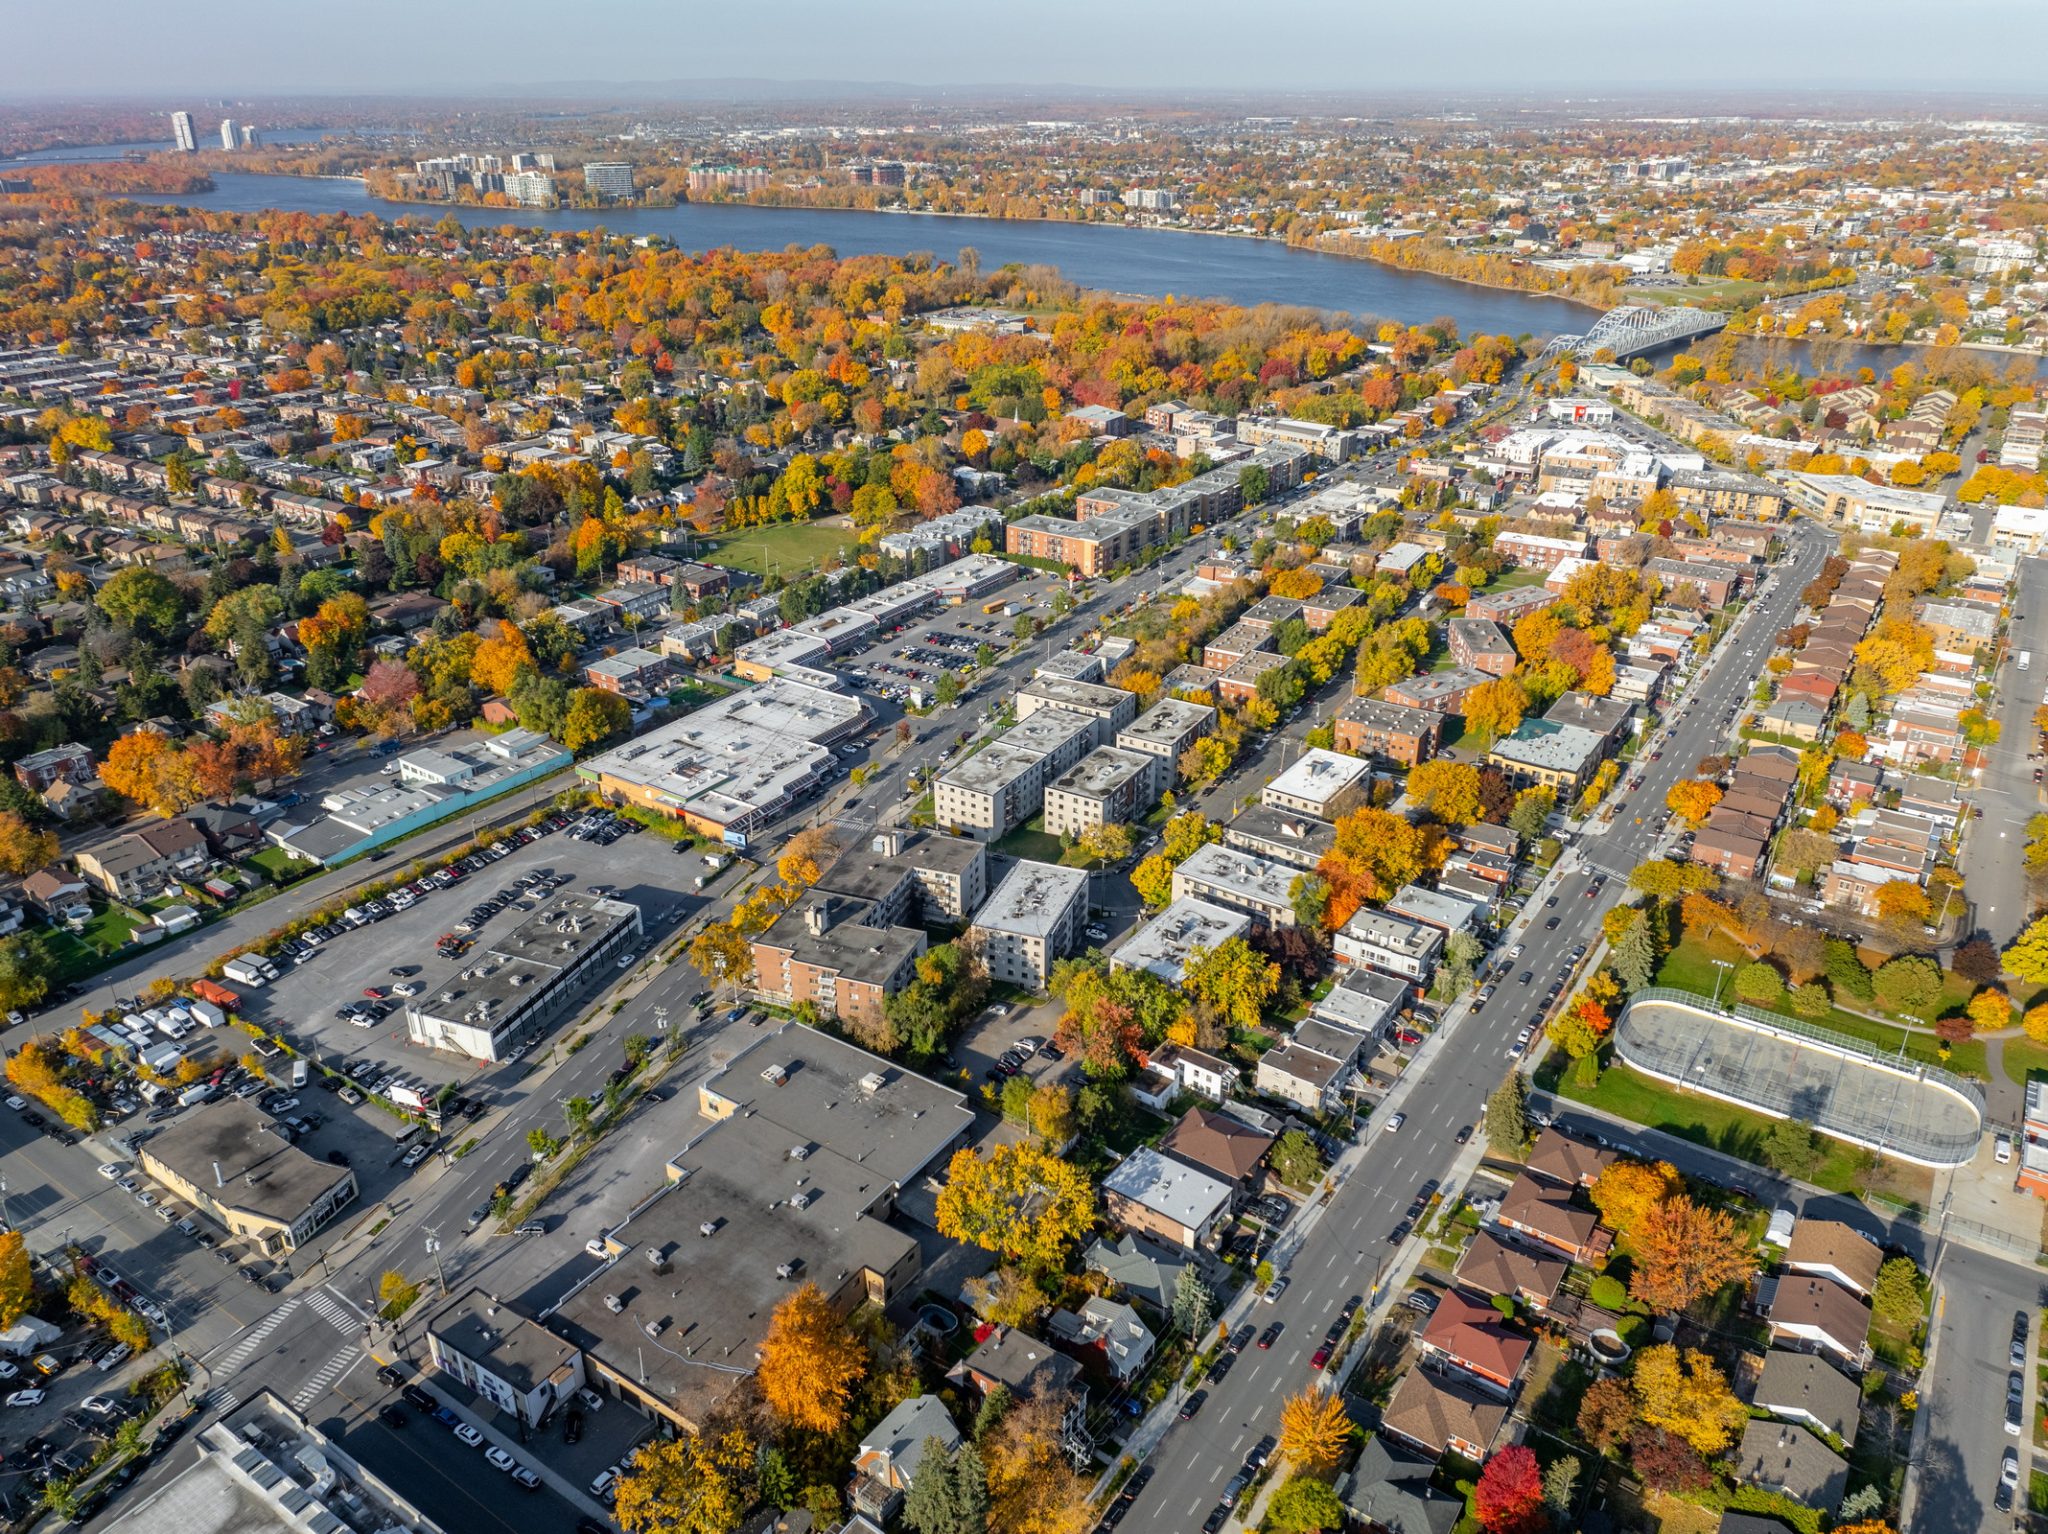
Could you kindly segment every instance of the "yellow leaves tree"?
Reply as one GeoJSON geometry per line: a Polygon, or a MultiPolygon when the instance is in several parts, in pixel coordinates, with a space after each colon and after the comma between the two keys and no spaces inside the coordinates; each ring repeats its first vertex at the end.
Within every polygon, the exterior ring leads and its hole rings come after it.
{"type": "Polygon", "coordinates": [[[1674,784],[1666,795],[1666,806],[1687,825],[1696,828],[1702,825],[1723,797],[1723,791],[1718,785],[1703,779],[1691,779],[1674,784]]]}
{"type": "Polygon", "coordinates": [[[816,884],[824,869],[832,860],[837,850],[829,830],[824,827],[809,827],[792,836],[777,862],[778,877],[786,884],[800,891],[809,889],[816,884]]]}
{"type": "Polygon", "coordinates": [[[1665,1199],[1641,1216],[1630,1236],[1637,1264],[1631,1276],[1630,1295],[1657,1310],[1679,1312],[1730,1283],[1747,1277],[1755,1265],[1755,1257],[1742,1238],[1730,1213],[1701,1206],[1682,1193],[1665,1199]]]}
{"type": "Polygon", "coordinates": [[[1969,1002],[1966,1009],[1974,1028],[1981,1032],[1990,1032],[2009,1027],[2013,1010],[2011,999],[2002,991],[1995,988],[1987,988],[1978,992],[1969,1002]]]}
{"type": "Polygon", "coordinates": [[[1309,1388],[1289,1398],[1283,1405],[1278,1449],[1281,1457],[1307,1475],[1322,1475],[1337,1467],[1354,1427],[1337,1392],[1324,1392],[1309,1388]]]}
{"type": "Polygon", "coordinates": [[[1671,1163],[1616,1160],[1601,1173],[1590,1191],[1591,1200],[1606,1225],[1624,1235],[1630,1232],[1658,1205],[1684,1191],[1683,1180],[1671,1163]]]}
{"type": "Polygon", "coordinates": [[[1318,863],[1317,871],[1331,889],[1324,917],[1325,926],[1336,931],[1367,901],[1384,901],[1402,886],[1440,868],[1448,855],[1448,842],[1440,826],[1416,824],[1388,811],[1366,807],[1338,819],[1333,850],[1318,863]]]}
{"type": "Polygon", "coordinates": [[[692,939],[688,952],[689,962],[711,983],[727,982],[739,986],[751,985],[754,977],[754,961],[751,940],[731,921],[712,922],[692,939]]]}
{"type": "Polygon", "coordinates": [[[34,827],[15,811],[0,811],[0,868],[17,877],[24,877],[46,867],[58,855],[58,841],[54,834],[34,827]]]}
{"type": "Polygon", "coordinates": [[[739,1526],[755,1499],[755,1469],[760,1447],[741,1429],[732,1429],[715,1436],[700,1434],[677,1439],[652,1441],[640,1449],[616,1487],[613,1517],[628,1534],[727,1534],[739,1526]]]}
{"type": "Polygon", "coordinates": [[[1407,782],[1408,796],[1419,808],[1449,825],[1468,826],[1480,819],[1479,774],[1476,766],[1439,757],[1419,764],[1410,771],[1407,782]]]}
{"type": "Polygon", "coordinates": [[[867,1370],[866,1350],[833,1310],[816,1283],[805,1283],[776,1306],[756,1373],[770,1410],[789,1425],[822,1434],[835,1433],[845,1420],[854,1388],[867,1370]]]}
{"type": "Polygon", "coordinates": [[[1699,1350],[1680,1351],[1670,1344],[1653,1346],[1639,1353],[1631,1380],[1642,1422],[1678,1435],[1704,1456],[1724,1450],[1747,1419],[1747,1411],[1712,1358],[1699,1350]]]}
{"type": "Polygon", "coordinates": [[[1070,1246],[1087,1231],[1096,1216],[1092,1185],[1078,1169],[1032,1145],[995,1145],[985,1157],[968,1148],[957,1151],[949,1164],[946,1182],[935,1203],[939,1231],[951,1239],[966,1241],[1004,1257],[1039,1267],[1057,1266],[1070,1246]]]}
{"type": "Polygon", "coordinates": [[[1070,1466],[1063,1452],[1063,1416],[1068,1408],[1067,1398],[1060,1392],[1043,1391],[1026,1401],[1012,1405],[981,1447],[987,1466],[988,1528],[996,1534],[1080,1534],[1089,1527],[1093,1513],[1087,1501],[1088,1484],[1070,1466]]]}
{"type": "Polygon", "coordinates": [[[1269,584],[1270,594],[1281,598],[1305,599],[1319,594],[1324,584],[1322,577],[1304,567],[1280,572],[1273,576],[1269,584]]]}
{"type": "Polygon", "coordinates": [[[1198,949],[1189,957],[1181,987],[1184,993],[1230,1025],[1244,1031],[1260,1026],[1264,1006],[1280,988],[1281,967],[1263,957],[1239,936],[1210,949],[1198,949]]]}
{"type": "Polygon", "coordinates": [[[1498,739],[1513,732],[1520,724],[1528,705],[1528,696],[1514,678],[1500,678],[1474,687],[1465,697],[1464,716],[1468,728],[1489,739],[1498,739]]]}
{"type": "Polygon", "coordinates": [[[34,1300],[34,1284],[33,1271],[23,1237],[18,1230],[0,1231],[0,1330],[10,1328],[28,1311],[34,1300]]]}
{"type": "Polygon", "coordinates": [[[113,791],[166,818],[179,814],[203,797],[196,775],[187,757],[164,736],[148,730],[127,734],[114,742],[101,765],[101,779],[113,791]]]}
{"type": "Polygon", "coordinates": [[[523,633],[511,622],[500,622],[496,634],[480,643],[471,659],[471,680],[475,687],[493,693],[503,694],[510,690],[522,669],[536,667],[534,655],[523,633]]]}

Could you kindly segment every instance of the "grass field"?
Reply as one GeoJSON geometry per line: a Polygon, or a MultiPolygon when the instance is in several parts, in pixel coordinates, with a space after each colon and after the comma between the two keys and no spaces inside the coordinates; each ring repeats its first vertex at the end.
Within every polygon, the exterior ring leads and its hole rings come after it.
{"type": "Polygon", "coordinates": [[[2005,1075],[2015,1084],[2024,1088],[2032,1072],[2048,1072],[2048,1048],[2027,1038],[2015,1036],[2004,1040],[2002,1044],[2002,1064],[2005,1075]]]}
{"type": "Polygon", "coordinates": [[[1503,572],[1488,582],[1483,589],[1487,594],[1525,587],[1544,584],[1551,572],[1535,567],[1516,567],[1503,572]]]}
{"type": "Polygon", "coordinates": [[[763,576],[775,572],[790,580],[817,570],[831,557],[844,556],[854,545],[854,534],[848,529],[820,524],[794,523],[760,527],[716,540],[705,557],[711,562],[763,576]]]}
{"type": "Polygon", "coordinates": [[[1759,298],[1768,291],[1767,285],[1744,279],[1720,279],[1677,286],[1633,287],[1624,290],[1625,302],[1665,305],[1712,305],[1718,303],[1740,304],[1759,298]]]}

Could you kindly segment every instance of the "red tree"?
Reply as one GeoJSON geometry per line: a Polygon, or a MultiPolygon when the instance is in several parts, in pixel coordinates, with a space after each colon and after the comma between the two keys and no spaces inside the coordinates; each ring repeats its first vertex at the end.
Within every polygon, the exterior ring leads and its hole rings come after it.
{"type": "Polygon", "coordinates": [[[1519,1444],[1502,1450],[1487,1461],[1474,1491],[1474,1512],[1486,1534],[1540,1534],[1549,1527],[1544,1505],[1541,1471],[1533,1451],[1519,1444]]]}
{"type": "Polygon", "coordinates": [[[1679,1494],[1701,1490],[1711,1483],[1712,1476],[1702,1456],[1682,1438],[1664,1429],[1640,1425],[1630,1434],[1628,1461],[1637,1476],[1652,1489],[1671,1494],[1679,1494]]]}

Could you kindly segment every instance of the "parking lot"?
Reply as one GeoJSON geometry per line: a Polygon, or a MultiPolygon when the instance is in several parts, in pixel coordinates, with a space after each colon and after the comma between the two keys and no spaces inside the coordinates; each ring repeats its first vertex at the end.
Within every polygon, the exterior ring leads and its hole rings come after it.
{"type": "Polygon", "coordinates": [[[698,853],[637,828],[608,842],[574,839],[564,831],[541,837],[495,861],[487,861],[450,886],[430,890],[402,911],[323,941],[299,959],[278,956],[279,979],[261,988],[241,987],[243,1014],[280,1033],[320,1064],[353,1075],[372,1068],[378,1081],[394,1075],[432,1091],[451,1083],[463,1089],[499,1067],[437,1053],[411,1043],[406,1034],[401,989],[432,996],[465,968],[467,954],[505,937],[541,903],[523,880],[545,874],[554,888],[606,894],[640,907],[650,946],[678,924],[695,877],[706,871],[698,853]],[[464,932],[471,911],[504,898],[505,903],[464,932]],[[469,947],[444,954],[436,944],[452,934],[469,947]]]}
{"type": "Polygon", "coordinates": [[[1023,579],[978,601],[972,601],[905,625],[901,632],[886,634],[863,650],[846,654],[837,666],[862,691],[876,697],[907,703],[914,688],[929,692],[945,672],[964,673],[972,669],[983,644],[998,657],[1008,650],[1014,637],[1015,618],[1004,614],[1001,605],[992,613],[982,611],[989,602],[1015,606],[1045,618],[1045,600],[1061,583],[1056,576],[1028,570],[1023,579]]]}

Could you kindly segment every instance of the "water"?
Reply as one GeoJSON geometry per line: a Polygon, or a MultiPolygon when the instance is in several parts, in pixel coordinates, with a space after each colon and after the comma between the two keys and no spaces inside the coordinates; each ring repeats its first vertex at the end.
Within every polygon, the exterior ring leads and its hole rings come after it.
{"type": "Polygon", "coordinates": [[[1587,327],[1598,311],[1558,298],[1502,291],[1286,246],[1279,242],[1101,225],[1024,222],[953,216],[689,203],[666,209],[532,210],[400,203],[370,196],[359,181],[216,173],[213,193],[146,199],[233,212],[280,211],[359,214],[436,221],[452,213],[465,227],[602,228],[625,235],[663,235],[688,251],[723,247],[757,250],[824,244],[842,255],[929,252],[950,261],[963,246],[975,247],[986,270],[1013,263],[1053,266],[1076,285],[1110,291],[1220,298],[1237,304],[1282,303],[1418,323],[1449,315],[1463,334],[1547,335],[1587,327]]]}
{"type": "MultiPolygon", "coordinates": [[[[0,167],[56,163],[82,163],[115,160],[129,156],[170,152],[174,146],[168,139],[52,148],[24,153],[10,158],[0,155],[0,167]]],[[[264,145],[283,147],[317,143],[329,136],[321,130],[263,132],[264,145]]],[[[202,148],[218,148],[218,121],[208,130],[195,123],[202,148]]]]}

